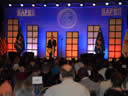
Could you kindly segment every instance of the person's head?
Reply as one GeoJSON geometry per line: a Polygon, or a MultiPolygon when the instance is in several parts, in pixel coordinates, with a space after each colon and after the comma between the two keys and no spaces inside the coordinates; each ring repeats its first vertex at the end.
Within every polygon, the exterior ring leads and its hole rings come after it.
{"type": "Polygon", "coordinates": [[[32,80],[29,78],[27,78],[24,82],[24,87],[29,88],[30,87],[31,89],[32,85],[32,80]]]}
{"type": "Polygon", "coordinates": [[[40,75],[40,69],[41,71],[40,66],[36,65],[32,68],[32,73],[35,77],[36,76],[40,75]]]}
{"type": "Polygon", "coordinates": [[[2,70],[4,71],[0,73],[0,85],[6,81],[6,80],[10,81],[11,79],[11,72],[10,74],[9,70],[2,70]]]}
{"type": "Polygon", "coordinates": [[[13,62],[13,64],[19,64],[20,60],[20,57],[18,56],[16,56],[13,62]]]}
{"type": "Polygon", "coordinates": [[[42,68],[43,73],[45,73],[45,74],[50,72],[50,65],[48,64],[44,64],[42,68]]]}
{"type": "Polygon", "coordinates": [[[116,73],[115,69],[111,68],[110,68],[106,70],[105,75],[106,80],[107,80],[111,79],[111,75],[112,76],[115,71],[116,73]]]}
{"type": "Polygon", "coordinates": [[[23,85],[24,82],[20,80],[17,80],[14,88],[16,89],[20,89],[24,86],[23,85]]]}
{"type": "Polygon", "coordinates": [[[122,76],[119,72],[113,72],[115,73],[111,76],[111,80],[113,87],[120,87],[121,89],[122,81],[123,81],[122,76]]]}
{"type": "Polygon", "coordinates": [[[116,58],[112,58],[112,62],[115,63],[116,63],[116,58]]]}
{"type": "Polygon", "coordinates": [[[78,70],[78,75],[81,79],[85,77],[88,77],[88,71],[83,67],[78,70]]]}
{"type": "Polygon", "coordinates": [[[51,39],[55,38],[53,37],[55,36],[51,35],[51,39]]]}
{"type": "Polygon", "coordinates": [[[67,78],[72,78],[73,79],[75,75],[75,72],[70,64],[65,64],[61,66],[60,73],[60,78],[61,80],[67,78]]]}
{"type": "Polygon", "coordinates": [[[31,63],[30,64],[32,67],[35,66],[36,62],[33,60],[29,62],[31,63]]]}

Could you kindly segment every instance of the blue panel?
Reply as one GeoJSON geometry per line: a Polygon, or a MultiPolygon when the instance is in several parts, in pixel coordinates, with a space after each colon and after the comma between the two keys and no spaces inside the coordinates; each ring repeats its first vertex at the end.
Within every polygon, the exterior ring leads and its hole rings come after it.
{"type": "MultiPolygon", "coordinates": [[[[22,29],[24,37],[25,43],[25,48],[27,48],[26,43],[27,43],[26,34],[26,26],[30,24],[30,25],[32,24],[39,25],[38,46],[38,54],[40,57],[44,57],[46,49],[45,50],[46,38],[46,32],[49,31],[57,31],[58,33],[58,56],[61,56],[61,51],[64,58],[66,55],[66,32],[71,31],[78,31],[79,33],[79,56],[83,53],[87,53],[87,26],[90,25],[100,25],[103,34],[105,45],[105,57],[107,60],[108,56],[108,39],[109,19],[112,18],[122,18],[123,20],[123,29],[122,40],[123,40],[127,27],[127,7],[122,7],[122,12],[120,16],[102,16],[102,9],[105,8],[111,8],[113,7],[99,6],[101,7],[70,7],[72,8],[64,7],[45,7],[47,8],[39,7],[34,7],[36,8],[30,7],[23,7],[25,8],[18,7],[14,7],[8,8],[10,7],[5,8],[5,13],[6,17],[5,20],[5,24],[7,24],[7,19],[10,18],[18,18],[20,22],[22,29]],[[17,16],[18,13],[17,13],[19,9],[28,10],[34,10],[35,13],[31,15],[35,15],[33,16],[17,16]]],[[[29,13],[25,14],[28,15],[28,14],[29,13]]],[[[6,30],[5,30],[6,32],[8,31],[6,30]]],[[[109,12],[108,14],[110,15],[109,12]]],[[[6,27],[5,29],[7,29],[6,27]]]]}

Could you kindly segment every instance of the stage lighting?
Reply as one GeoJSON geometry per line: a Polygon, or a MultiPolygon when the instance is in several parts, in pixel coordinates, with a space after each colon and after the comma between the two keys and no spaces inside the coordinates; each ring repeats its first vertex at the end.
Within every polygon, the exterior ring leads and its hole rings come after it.
{"type": "Polygon", "coordinates": [[[35,4],[32,4],[32,7],[35,7],[35,4]]]}
{"type": "Polygon", "coordinates": [[[25,6],[23,5],[25,4],[20,4],[21,7],[25,6]]]}
{"type": "Polygon", "coordinates": [[[107,6],[110,4],[107,2],[104,4],[107,6]]]}
{"type": "Polygon", "coordinates": [[[59,4],[57,2],[56,7],[59,7],[59,4]]]}
{"type": "Polygon", "coordinates": [[[12,7],[12,4],[10,4],[7,6],[12,7]]]}
{"type": "Polygon", "coordinates": [[[47,7],[47,4],[44,4],[44,7],[47,7]]]}
{"type": "Polygon", "coordinates": [[[96,3],[94,3],[91,5],[96,6],[96,3]]]}
{"type": "Polygon", "coordinates": [[[122,5],[122,2],[120,2],[117,4],[122,5]]]}
{"type": "Polygon", "coordinates": [[[79,5],[82,7],[85,5],[82,3],[79,5]]]}
{"type": "Polygon", "coordinates": [[[68,3],[68,7],[72,6],[71,5],[71,3],[68,3]]]}

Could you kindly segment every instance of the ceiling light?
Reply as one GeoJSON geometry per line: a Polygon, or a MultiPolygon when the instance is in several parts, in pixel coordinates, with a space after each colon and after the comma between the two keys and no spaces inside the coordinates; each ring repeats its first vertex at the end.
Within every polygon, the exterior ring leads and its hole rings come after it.
{"type": "Polygon", "coordinates": [[[47,7],[47,4],[44,4],[44,7],[47,7]]]}
{"type": "Polygon", "coordinates": [[[107,6],[110,4],[107,2],[104,4],[107,6]]]}
{"type": "Polygon", "coordinates": [[[32,4],[32,7],[35,7],[35,4],[32,4]]]}
{"type": "Polygon", "coordinates": [[[10,4],[7,6],[12,7],[12,4],[10,4]]]}
{"type": "Polygon", "coordinates": [[[59,4],[57,2],[56,7],[59,7],[59,4]]]}
{"type": "Polygon", "coordinates": [[[94,3],[91,5],[96,6],[96,3],[94,3]]]}
{"type": "Polygon", "coordinates": [[[85,5],[82,3],[79,5],[82,7],[85,5]]]}
{"type": "Polygon", "coordinates": [[[25,6],[23,5],[25,4],[20,4],[21,7],[25,6]]]}
{"type": "Polygon", "coordinates": [[[120,2],[117,4],[122,5],[122,2],[120,2]]]}
{"type": "Polygon", "coordinates": [[[72,6],[71,5],[71,3],[68,3],[68,7],[72,6]]]}

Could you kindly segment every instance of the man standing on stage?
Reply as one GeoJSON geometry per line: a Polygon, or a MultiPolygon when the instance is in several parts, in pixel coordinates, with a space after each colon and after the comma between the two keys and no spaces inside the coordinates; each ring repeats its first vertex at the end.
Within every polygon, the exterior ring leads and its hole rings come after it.
{"type": "Polygon", "coordinates": [[[52,39],[48,40],[48,51],[49,53],[50,59],[53,58],[54,58],[55,48],[56,44],[56,40],[54,39],[52,38],[54,38],[52,34],[51,36],[51,38],[52,39]]]}

